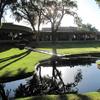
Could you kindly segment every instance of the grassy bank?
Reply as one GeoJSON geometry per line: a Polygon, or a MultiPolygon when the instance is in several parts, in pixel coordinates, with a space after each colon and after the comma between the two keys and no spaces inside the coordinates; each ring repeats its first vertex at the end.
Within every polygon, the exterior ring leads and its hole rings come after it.
{"type": "Polygon", "coordinates": [[[18,79],[23,78],[29,75],[33,75],[32,74],[35,69],[35,66],[39,61],[40,60],[50,57],[47,55],[34,52],[32,52],[24,50],[20,50],[16,48],[11,48],[11,49],[1,52],[0,53],[0,82],[14,80],[18,79]]]}
{"type": "MultiPolygon", "coordinates": [[[[14,79],[14,80],[19,78],[23,78],[28,75],[31,75],[35,69],[35,66],[40,60],[45,59],[50,57],[50,55],[38,53],[36,52],[30,52],[26,50],[20,50],[16,48],[7,48],[3,46],[0,46],[0,82],[5,81],[9,81],[9,79],[14,79]]],[[[53,49],[51,48],[56,48],[58,53],[68,55],[76,54],[91,53],[100,53],[100,43],[98,42],[74,42],[76,43],[72,42],[60,42],[62,43],[57,43],[53,45],[50,43],[40,43],[40,45],[38,45],[38,48],[43,50],[47,50],[51,51],[53,49]]]]}
{"type": "Polygon", "coordinates": [[[100,100],[100,92],[89,92],[91,93],[79,94],[73,94],[59,95],[52,95],[40,96],[36,96],[24,98],[16,99],[17,100],[100,100]]]}

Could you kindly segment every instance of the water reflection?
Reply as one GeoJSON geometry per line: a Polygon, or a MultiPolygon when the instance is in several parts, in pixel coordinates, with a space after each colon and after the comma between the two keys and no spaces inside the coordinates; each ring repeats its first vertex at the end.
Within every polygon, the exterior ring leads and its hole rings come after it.
{"type": "Polygon", "coordinates": [[[42,82],[40,81],[39,76],[36,75],[38,74],[34,74],[32,79],[31,79],[28,81],[27,82],[25,85],[20,84],[20,86],[18,86],[18,87],[15,91],[15,96],[18,97],[31,96],[35,95],[50,94],[55,94],[70,93],[76,93],[79,91],[77,90],[79,89],[75,88],[81,80],[82,78],[82,76],[81,71],[78,71],[74,78],[74,81],[70,83],[67,83],[67,84],[63,86],[63,85],[60,80],[57,79],[53,80],[52,77],[48,76],[50,75],[42,77],[42,82]]]}
{"type": "Polygon", "coordinates": [[[3,100],[8,100],[7,97],[8,99],[9,91],[5,92],[4,88],[4,84],[0,83],[0,96],[1,96],[3,100]]]}
{"type": "MultiPolygon", "coordinates": [[[[74,78],[79,70],[81,70],[82,78],[82,79],[77,86],[79,94],[80,93],[89,92],[98,90],[100,87],[100,76],[99,78],[100,74],[100,71],[97,66],[97,64],[93,63],[89,64],[91,65],[80,65],[71,67],[69,66],[58,67],[59,71],[63,72],[62,73],[62,77],[65,84],[69,83],[69,84],[73,82],[74,82],[74,78]]],[[[46,67],[42,67],[41,72],[42,70],[42,76],[48,75],[48,73],[51,77],[52,75],[52,68],[50,67],[46,68],[48,67],[44,68],[46,67]],[[47,71],[48,69],[49,71],[49,72],[47,71]]]]}
{"type": "MultiPolygon", "coordinates": [[[[90,64],[97,62],[95,61],[99,59],[97,57],[93,57],[93,58],[86,56],[82,56],[84,57],[73,57],[67,58],[63,57],[65,58],[61,57],[63,58],[59,57],[55,57],[54,60],[56,60],[56,65],[57,67],[68,66],[72,67],[80,65],[84,65],[82,66],[87,65],[92,65],[90,64]]],[[[49,59],[40,61],[41,66],[48,67],[46,66],[50,67],[51,65],[51,63],[52,57],[49,59]]]]}
{"type": "MultiPolygon", "coordinates": [[[[54,80],[52,80],[52,67],[50,67],[50,65],[47,67],[43,67],[45,66],[41,65],[41,72],[42,83],[40,80],[39,76],[36,76],[40,74],[39,73],[37,70],[37,74],[34,74],[34,76],[26,80],[27,79],[19,80],[21,81],[10,82],[5,84],[5,90],[12,88],[12,92],[14,90],[13,94],[11,91],[10,96],[20,97],[25,96],[35,95],[50,94],[58,94],[66,92],[82,93],[87,92],[95,91],[100,90],[100,71],[97,66],[94,62],[96,62],[96,59],[92,60],[94,59],[91,60],[89,58],[88,62],[88,63],[85,63],[86,61],[87,60],[83,61],[82,60],[79,62],[83,62],[84,62],[84,66],[83,63],[79,63],[78,65],[78,61],[76,61],[77,63],[74,63],[71,67],[70,65],[72,62],[65,66],[60,67],[59,65],[57,68],[57,69],[63,80],[64,84],[64,87],[58,77],[54,80]],[[89,60],[91,61],[89,63],[89,60]],[[15,89],[16,88],[18,89],[15,89]]],[[[74,59],[73,62],[75,62],[74,59]]],[[[63,64],[61,63],[60,63],[61,65],[63,64]]],[[[45,63],[44,65],[46,65],[45,63]]]]}

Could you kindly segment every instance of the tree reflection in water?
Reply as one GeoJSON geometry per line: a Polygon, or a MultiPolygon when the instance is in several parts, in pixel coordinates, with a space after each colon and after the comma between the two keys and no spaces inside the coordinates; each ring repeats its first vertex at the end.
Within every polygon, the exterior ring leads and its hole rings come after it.
{"type": "Polygon", "coordinates": [[[40,65],[36,68],[39,70],[39,75],[38,75],[35,73],[32,78],[31,80],[30,78],[29,82],[28,80],[26,85],[19,84],[21,85],[15,90],[15,97],[21,97],[37,95],[50,94],[57,94],[72,93],[78,93],[78,88],[76,87],[78,84],[82,79],[82,71],[80,70],[78,70],[76,76],[74,77],[74,81],[70,83],[65,84],[63,81],[61,72],[57,69],[57,66],[60,65],[65,64],[63,65],[69,64],[74,67],[75,65],[79,64],[80,61],[83,65],[83,63],[85,64],[89,63],[87,64],[91,64],[91,62],[93,62],[97,59],[88,59],[84,60],[86,59],[82,60],[83,59],[79,60],[80,59],[76,60],[77,59],[73,60],[68,60],[66,64],[66,60],[63,60],[63,61],[60,59],[56,57],[53,58],[41,61],[40,65]],[[52,72],[52,77],[51,77],[47,75],[48,76],[43,76],[42,78],[41,73],[41,67],[43,63],[43,65],[48,64],[50,64],[53,69],[52,72]],[[74,61],[75,63],[71,63],[74,61]],[[78,61],[77,64],[76,61],[77,61],[78,61]]]}
{"type": "MultiPolygon", "coordinates": [[[[20,97],[31,96],[35,95],[50,94],[57,94],[72,93],[77,93],[78,91],[78,90],[77,86],[80,81],[81,81],[83,76],[82,75],[82,71],[80,70],[77,71],[77,73],[74,78],[74,81],[70,83],[65,84],[63,81],[62,77],[62,73],[57,69],[57,65],[59,67],[63,66],[63,64],[68,66],[73,67],[77,65],[83,65],[83,64],[87,65],[91,65],[92,62],[95,62],[96,59],[85,59],[81,60],[77,59],[72,60],[72,59],[70,60],[54,58],[53,60],[52,58],[50,62],[50,58],[48,61],[47,59],[45,64],[45,61],[45,60],[41,62],[40,66],[46,66],[48,64],[52,66],[50,67],[53,67],[52,73],[53,72],[51,77],[49,76],[41,76],[41,67],[38,66],[37,70],[38,69],[40,71],[38,76],[37,72],[36,74],[35,72],[33,76],[30,80],[29,79],[25,85],[21,84],[18,87],[14,92],[15,92],[15,97],[20,97]]],[[[8,96],[4,90],[4,89],[3,85],[0,84],[1,87],[2,85],[2,89],[0,89],[0,94],[3,98],[4,96],[6,97],[8,96]],[[3,92],[3,97],[2,95],[3,92]]],[[[69,77],[71,77],[70,75],[69,77]]],[[[4,100],[6,100],[5,98],[4,100]]]]}
{"type": "Polygon", "coordinates": [[[4,88],[5,86],[5,84],[4,83],[0,83],[0,95],[2,99],[3,100],[8,100],[9,94],[11,92],[7,90],[6,92],[4,88]]]}
{"type": "Polygon", "coordinates": [[[20,84],[20,86],[18,86],[18,87],[15,91],[15,97],[20,97],[31,96],[35,95],[50,94],[57,94],[72,93],[76,93],[79,91],[77,90],[79,89],[75,88],[82,79],[82,74],[81,70],[79,70],[76,75],[74,79],[74,82],[69,84],[62,84],[61,80],[57,79],[58,78],[52,79],[52,77],[47,76],[41,77],[42,81],[41,83],[39,76],[35,73],[32,78],[33,79],[28,80],[26,84],[24,85],[20,84]]]}

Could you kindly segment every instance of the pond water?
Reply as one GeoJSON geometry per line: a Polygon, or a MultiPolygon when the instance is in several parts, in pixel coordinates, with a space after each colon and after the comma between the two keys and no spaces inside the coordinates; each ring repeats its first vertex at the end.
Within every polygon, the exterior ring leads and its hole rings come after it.
{"type": "MultiPolygon", "coordinates": [[[[62,77],[65,84],[72,83],[74,82],[74,79],[77,73],[80,71],[82,75],[82,80],[79,82],[77,87],[79,91],[77,92],[82,93],[86,92],[97,91],[99,88],[100,90],[100,69],[98,69],[97,65],[94,63],[90,64],[92,65],[84,65],[86,66],[81,65],[72,67],[68,66],[64,67],[59,67],[58,70],[62,72],[62,77]]],[[[52,75],[52,69],[53,68],[49,67],[48,68],[42,67],[42,76],[47,75],[53,76],[52,75]],[[48,70],[50,71],[47,71],[48,70]]]]}
{"type": "Polygon", "coordinates": [[[14,92],[16,88],[19,88],[17,87],[21,84],[25,85],[23,84],[27,84],[25,83],[32,77],[28,77],[30,78],[27,78],[15,81],[4,83],[5,87],[5,90],[6,92],[9,91],[9,97],[14,97],[15,93],[16,92],[14,92]]]}
{"type": "MultiPolygon", "coordinates": [[[[81,64],[79,65],[70,66],[66,65],[68,66],[57,67],[57,69],[61,72],[62,78],[65,84],[66,84],[70,83],[69,84],[74,82],[75,78],[75,77],[79,71],[81,74],[81,78],[83,78],[79,81],[77,86],[75,87],[77,88],[79,93],[89,92],[96,91],[99,89],[100,89],[100,71],[99,67],[96,63],[96,61],[99,61],[97,60],[96,59],[95,63],[88,64],[82,65],[81,64]]],[[[26,79],[24,79],[16,81],[5,83],[5,90],[10,90],[11,88],[10,96],[14,96],[14,94],[13,90],[15,90],[22,82],[22,84],[26,84],[26,82],[30,79],[28,78],[26,79]]],[[[42,67],[41,65],[41,73],[42,71],[41,75],[44,76],[49,75],[47,76],[52,76],[52,67],[48,66],[49,67],[42,67]]]]}

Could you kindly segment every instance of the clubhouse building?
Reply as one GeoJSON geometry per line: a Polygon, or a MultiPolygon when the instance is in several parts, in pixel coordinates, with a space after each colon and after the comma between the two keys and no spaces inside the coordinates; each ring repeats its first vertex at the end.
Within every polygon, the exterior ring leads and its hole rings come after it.
{"type": "MultiPolygon", "coordinates": [[[[55,34],[55,40],[58,41],[75,41],[76,40],[78,41],[81,40],[79,41],[84,40],[100,40],[100,32],[98,31],[90,31],[82,30],[81,28],[75,27],[60,27],[56,33],[52,33],[55,34]]],[[[40,33],[39,37],[40,41],[52,41],[52,36],[51,29],[49,28],[43,28],[40,33]]]]}
{"type": "MultiPolygon", "coordinates": [[[[56,33],[52,33],[50,28],[42,28],[42,29],[38,35],[39,42],[40,41],[52,41],[52,34],[55,34],[55,40],[58,41],[77,41],[92,40],[100,40],[100,32],[98,31],[88,31],[87,29],[87,31],[77,27],[60,27],[56,33]]],[[[35,39],[36,35],[33,33],[32,29],[24,26],[17,25],[10,23],[6,23],[2,24],[2,25],[0,29],[0,40],[17,40],[26,39],[30,41],[34,39],[35,39]]]]}

